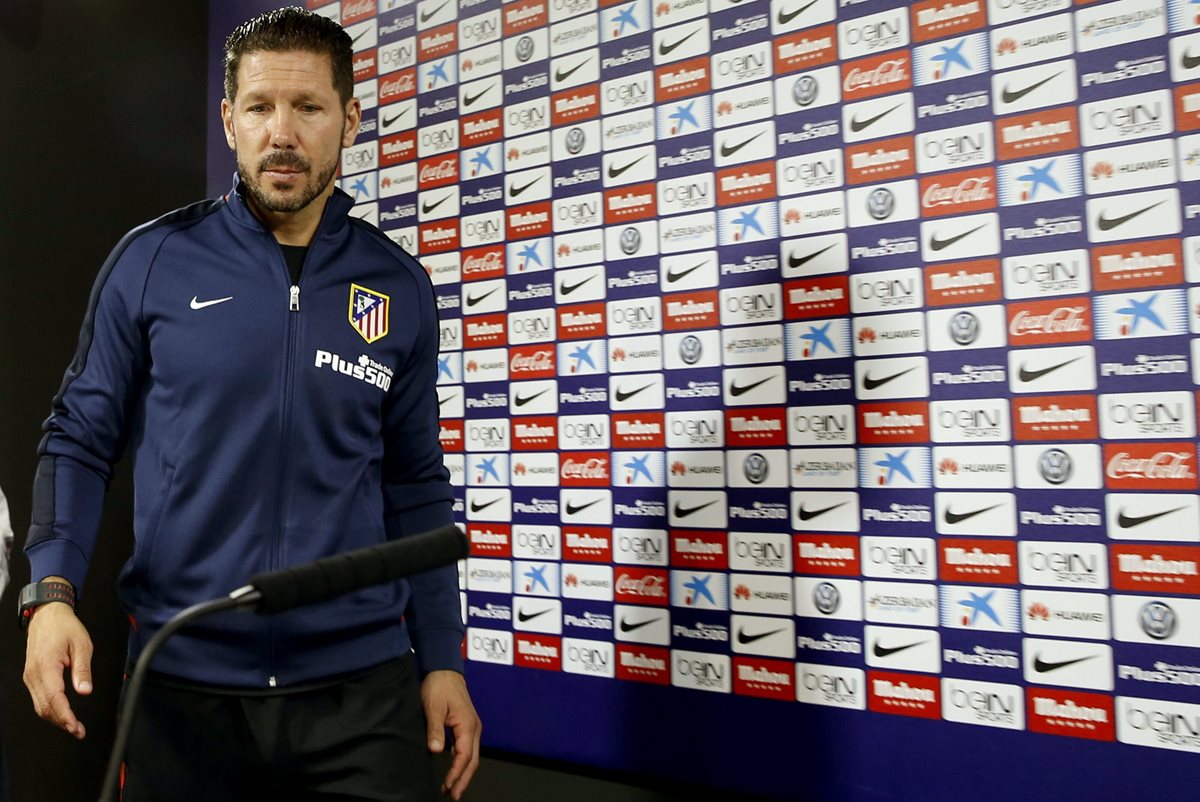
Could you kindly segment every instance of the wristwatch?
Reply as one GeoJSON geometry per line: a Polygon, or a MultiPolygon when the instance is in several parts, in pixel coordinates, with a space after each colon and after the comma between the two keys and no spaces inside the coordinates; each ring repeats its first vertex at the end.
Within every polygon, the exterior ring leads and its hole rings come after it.
{"type": "Polygon", "coordinates": [[[22,590],[19,596],[18,607],[19,620],[22,629],[26,628],[35,610],[42,605],[53,602],[60,602],[68,604],[71,608],[75,609],[75,592],[73,586],[66,582],[50,581],[28,583],[22,590]]]}

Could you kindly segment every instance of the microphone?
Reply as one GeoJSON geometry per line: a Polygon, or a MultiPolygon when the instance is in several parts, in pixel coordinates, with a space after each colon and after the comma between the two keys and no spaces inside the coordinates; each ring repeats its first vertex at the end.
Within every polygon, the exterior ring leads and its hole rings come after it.
{"type": "Polygon", "coordinates": [[[388,582],[450,564],[467,556],[469,548],[466,536],[457,526],[448,525],[439,529],[321,559],[299,566],[252,577],[250,583],[225,596],[187,608],[168,621],[155,635],[142,651],[126,689],[119,721],[99,802],[115,800],[122,761],[138,698],[152,659],[166,640],[182,627],[196,619],[213,613],[237,609],[251,609],[260,614],[272,614],[327,600],[374,585],[388,582]]]}
{"type": "Polygon", "coordinates": [[[229,594],[241,607],[252,607],[258,614],[273,614],[324,601],[371,586],[394,581],[415,574],[450,564],[467,556],[469,548],[467,538],[457,526],[448,525],[439,529],[324,558],[299,566],[254,576],[247,585],[229,594]]]}

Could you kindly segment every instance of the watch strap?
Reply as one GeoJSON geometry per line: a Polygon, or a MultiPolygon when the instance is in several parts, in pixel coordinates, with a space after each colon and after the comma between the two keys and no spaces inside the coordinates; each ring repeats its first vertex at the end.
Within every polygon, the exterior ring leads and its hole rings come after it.
{"type": "Polygon", "coordinates": [[[36,608],[48,603],[57,602],[68,604],[73,610],[75,606],[75,592],[73,586],[67,582],[51,581],[42,581],[28,584],[22,590],[19,596],[18,605],[19,620],[22,628],[26,628],[36,608]]]}

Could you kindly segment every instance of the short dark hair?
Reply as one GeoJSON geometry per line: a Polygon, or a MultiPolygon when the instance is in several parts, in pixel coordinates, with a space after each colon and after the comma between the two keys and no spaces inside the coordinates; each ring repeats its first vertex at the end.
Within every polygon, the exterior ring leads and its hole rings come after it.
{"type": "Polygon", "coordinates": [[[329,56],[332,64],[332,82],[344,105],[353,97],[353,55],[351,38],[340,25],[330,19],[298,7],[287,7],[262,13],[239,26],[225,39],[225,72],[224,83],[226,99],[232,104],[236,96],[238,71],[241,59],[246,54],[263,51],[270,52],[304,51],[329,56]]]}

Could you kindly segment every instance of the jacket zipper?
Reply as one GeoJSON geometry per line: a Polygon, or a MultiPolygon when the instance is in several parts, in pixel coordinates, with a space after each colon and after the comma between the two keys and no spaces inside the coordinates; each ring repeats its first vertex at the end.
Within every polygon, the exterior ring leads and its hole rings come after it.
{"type": "MultiPolygon", "coordinates": [[[[286,511],[289,483],[289,456],[297,342],[297,314],[300,310],[300,287],[313,245],[310,244],[296,282],[292,284],[290,273],[281,248],[272,235],[267,235],[279,256],[289,288],[284,379],[280,432],[281,440],[277,490],[276,523],[272,530],[268,564],[268,571],[278,571],[280,546],[286,524],[286,511]]],[[[277,654],[276,631],[272,619],[268,618],[268,687],[277,687],[277,654]]]]}

